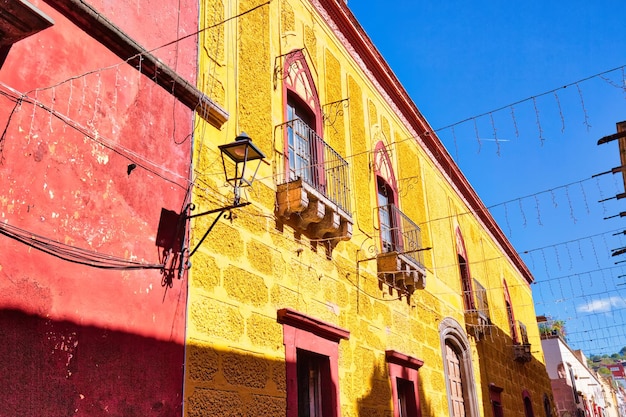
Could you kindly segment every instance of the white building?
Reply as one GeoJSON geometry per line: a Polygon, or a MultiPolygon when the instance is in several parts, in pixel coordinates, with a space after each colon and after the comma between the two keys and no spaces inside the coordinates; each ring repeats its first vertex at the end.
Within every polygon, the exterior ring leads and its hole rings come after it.
{"type": "Polygon", "coordinates": [[[602,377],[587,366],[587,359],[582,351],[571,349],[559,334],[543,334],[542,339],[542,346],[545,357],[546,368],[551,381],[556,409],[557,417],[622,417],[619,407],[621,392],[616,389],[612,381],[602,377]]]}

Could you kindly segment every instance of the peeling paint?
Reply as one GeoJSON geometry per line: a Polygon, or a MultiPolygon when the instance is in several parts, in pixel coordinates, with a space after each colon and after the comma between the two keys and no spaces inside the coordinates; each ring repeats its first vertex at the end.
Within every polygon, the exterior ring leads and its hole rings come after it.
{"type": "Polygon", "coordinates": [[[102,165],[106,165],[109,161],[109,157],[105,147],[104,146],[94,142],[92,145],[92,156],[94,156],[95,157],[97,162],[102,165]]]}

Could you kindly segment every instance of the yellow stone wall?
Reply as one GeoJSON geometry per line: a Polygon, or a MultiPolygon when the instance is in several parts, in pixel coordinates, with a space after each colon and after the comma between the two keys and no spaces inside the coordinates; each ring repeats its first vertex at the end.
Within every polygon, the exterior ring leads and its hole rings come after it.
{"type": "MultiPolygon", "coordinates": [[[[311,3],[297,0],[202,0],[201,31],[199,85],[208,96],[229,112],[229,120],[220,131],[197,119],[194,137],[194,214],[232,203],[232,189],[225,185],[217,146],[232,141],[241,130],[247,132],[268,157],[244,199],[253,204],[233,211],[231,218],[222,217],[192,258],[188,275],[189,285],[186,370],[184,399],[186,416],[224,415],[283,416],[286,408],[285,359],[281,325],[277,321],[277,310],[287,307],[351,331],[349,340],[339,342],[339,373],[341,416],[392,416],[391,390],[384,351],[392,349],[425,361],[419,372],[422,416],[449,416],[439,325],[448,316],[465,326],[455,239],[455,228],[462,230],[472,275],[487,289],[493,327],[492,335],[478,342],[470,336],[473,367],[481,415],[491,416],[487,385],[493,383],[504,388],[502,396],[506,417],[523,416],[522,389],[531,392],[535,416],[543,415],[543,394],[551,392],[544,366],[530,286],[459,195],[457,189],[417,139],[393,105],[383,95],[311,3]],[[281,73],[282,56],[292,50],[303,48],[322,104],[350,99],[324,131],[324,139],[349,162],[353,237],[336,245],[329,260],[323,248],[287,226],[279,226],[275,217],[277,158],[282,150],[282,137],[276,127],[284,122],[281,73]],[[400,190],[399,208],[421,227],[423,244],[433,249],[423,252],[427,273],[425,290],[418,290],[407,300],[378,281],[375,260],[359,262],[376,254],[376,190],[372,150],[380,139],[387,144],[400,190]],[[528,326],[534,361],[524,364],[514,363],[502,281],[507,280],[516,317],[528,326]]],[[[215,217],[206,215],[192,221],[191,249],[195,247],[215,217]]]]}

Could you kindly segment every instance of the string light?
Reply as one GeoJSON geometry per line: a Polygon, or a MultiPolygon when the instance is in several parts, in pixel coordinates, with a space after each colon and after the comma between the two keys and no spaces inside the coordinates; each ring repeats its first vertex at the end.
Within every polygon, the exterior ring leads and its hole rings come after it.
{"type": "Polygon", "coordinates": [[[564,133],[565,129],[565,120],[563,114],[559,97],[557,92],[555,90],[554,95],[557,105],[561,122],[561,133],[564,133]]]}
{"type": "Polygon", "coordinates": [[[536,117],[536,123],[538,130],[540,142],[541,142],[541,146],[543,146],[545,140],[543,136],[543,130],[541,124],[539,112],[538,107],[537,109],[536,97],[533,97],[532,100],[535,113],[536,117]]]}
{"type": "MultiPolygon", "coordinates": [[[[51,133],[52,131],[52,118],[54,114],[55,118],[59,113],[55,110],[56,94],[57,93],[53,85],[52,90],[52,104],[47,108],[41,107],[41,109],[49,112],[49,127],[51,133]]],[[[100,101],[100,73],[95,74],[98,80],[95,90],[96,92],[96,100],[94,103],[94,110],[92,118],[93,128],[95,127],[97,113],[100,105],[101,105],[100,101]]],[[[536,99],[542,95],[532,96],[533,105],[535,109],[536,119],[539,132],[539,137],[543,146],[543,141],[544,141],[539,112],[537,105],[536,99]]],[[[584,123],[588,129],[590,128],[588,115],[586,110],[584,101],[580,87],[577,82],[575,84],[578,90],[584,114],[584,123]]],[[[500,157],[500,145],[494,121],[493,112],[488,112],[483,115],[489,115],[491,122],[497,147],[497,153],[500,157]]],[[[86,83],[86,76],[82,76],[83,90],[83,95],[78,112],[80,115],[85,105],[85,92],[87,88],[86,83]]],[[[470,118],[473,120],[475,132],[479,147],[479,154],[482,148],[482,144],[478,132],[477,118],[483,116],[481,115],[470,118]]],[[[565,123],[558,95],[554,89],[553,93],[557,102],[561,119],[562,132],[564,131],[565,123]]],[[[517,127],[517,123],[514,110],[514,105],[510,105],[506,107],[510,108],[512,120],[515,127],[515,131],[516,137],[519,137],[519,133],[517,127]]],[[[572,202],[569,195],[569,190],[566,186],[565,192],[570,208],[571,219],[576,223],[576,219],[574,215],[572,202]]],[[[70,90],[67,113],[68,117],[71,104],[72,88],[73,88],[72,79],[69,79],[69,86],[70,90]]],[[[537,218],[540,225],[541,223],[541,219],[538,200],[537,197],[538,193],[533,195],[535,200],[537,212],[537,218]]],[[[33,134],[33,125],[32,120],[34,120],[35,112],[37,108],[37,105],[33,105],[33,117],[31,120],[31,124],[29,134],[29,141],[33,134]]],[[[521,213],[524,219],[524,226],[526,226],[526,218],[523,207],[521,197],[518,201],[521,213]]],[[[114,104],[117,104],[118,73],[116,72],[114,104]]],[[[453,127],[463,122],[459,122],[449,126],[452,130],[455,142],[455,148],[456,146],[456,134],[453,127]]],[[[553,190],[550,190],[555,208],[557,207],[557,203],[555,194],[553,190]]],[[[581,187],[587,210],[588,215],[589,213],[589,208],[584,193],[584,189],[581,182],[581,187]]],[[[22,99],[17,99],[14,111],[18,108],[18,104],[21,105],[22,99]]],[[[38,91],[34,91],[34,96],[35,98],[34,103],[40,102],[37,98],[38,91]]],[[[603,78],[602,75],[615,70],[616,69],[604,72],[597,76],[603,78]]],[[[506,213],[507,207],[506,203],[499,203],[503,206],[506,213]]],[[[624,67],[618,67],[622,72],[622,78],[624,78],[623,74],[624,72],[624,67]]],[[[510,232],[511,229],[510,224],[508,224],[508,213],[507,215],[507,223],[510,232]]],[[[416,139],[414,136],[410,138],[406,138],[405,140],[416,139]]],[[[268,2],[258,6],[257,8],[270,3],[268,2]]],[[[558,259],[558,249],[554,248],[556,253],[558,259]]],[[[197,32],[196,34],[208,29],[206,28],[197,32]]],[[[63,126],[65,130],[65,126],[70,125],[66,122],[63,126]]],[[[545,262],[545,254],[543,250],[542,253],[545,262]]],[[[596,255],[596,260],[598,259],[597,254],[595,254],[595,246],[594,248],[594,254],[596,255]]],[[[139,66],[141,66],[141,57],[139,61],[139,66]]],[[[442,128],[435,131],[440,131],[446,128],[442,128]]],[[[119,72],[119,66],[115,68],[119,72]]],[[[458,148],[457,150],[457,161],[458,159],[458,148]]],[[[522,101],[513,104],[523,103],[522,101]]],[[[8,128],[8,122],[5,130],[8,128]]],[[[140,157],[139,157],[140,160],[145,160],[140,157]]],[[[622,89],[626,92],[626,88],[622,89]]],[[[199,174],[197,170],[195,174],[199,174]]],[[[141,77],[138,81],[141,82],[141,77]]],[[[353,157],[357,154],[350,156],[353,157]]],[[[560,261],[559,263],[559,269],[560,267],[560,261]]],[[[565,88],[565,86],[560,88],[565,88]]]]}

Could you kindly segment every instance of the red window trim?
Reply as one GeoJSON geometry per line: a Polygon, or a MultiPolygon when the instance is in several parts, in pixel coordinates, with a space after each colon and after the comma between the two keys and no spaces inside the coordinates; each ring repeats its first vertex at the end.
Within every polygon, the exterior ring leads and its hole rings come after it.
{"type": "Polygon", "coordinates": [[[305,57],[301,49],[297,49],[287,54],[284,61],[283,72],[284,70],[283,97],[285,112],[289,92],[300,98],[303,104],[309,107],[315,118],[315,130],[317,134],[321,136],[322,128],[322,115],[321,106],[319,100],[319,96],[310,70],[305,57]],[[291,65],[299,60],[302,64],[302,74],[305,78],[310,89],[310,97],[303,97],[296,91],[295,86],[291,85],[287,76],[289,73],[291,65]]]}
{"type": "Polygon", "coordinates": [[[399,378],[410,381],[414,384],[415,403],[418,417],[421,416],[421,412],[418,387],[419,387],[419,370],[424,362],[418,359],[393,350],[387,350],[385,353],[386,361],[388,362],[394,408],[393,409],[393,417],[400,417],[399,405],[397,402],[398,396],[396,379],[399,378]]]}
{"type": "MultiPolygon", "coordinates": [[[[323,138],[323,115],[316,86],[302,49],[297,49],[288,53],[285,57],[283,67],[283,109],[285,122],[288,122],[288,103],[291,97],[301,106],[307,107],[314,119],[314,125],[313,129],[320,138],[323,138]],[[301,69],[294,75],[294,79],[300,79],[304,78],[303,82],[307,84],[308,97],[304,97],[298,93],[296,86],[292,85],[290,76],[291,72],[291,66],[297,62],[301,62],[301,69]]],[[[314,152],[320,159],[313,161],[316,167],[314,173],[321,187],[325,187],[324,165],[323,163],[324,151],[320,144],[318,144],[314,152]]],[[[289,170],[288,132],[285,128],[283,138],[285,154],[285,172],[288,176],[289,170]]]]}
{"type": "Polygon", "coordinates": [[[464,301],[468,304],[464,307],[469,310],[476,310],[476,305],[474,297],[474,291],[471,272],[465,244],[460,228],[457,226],[455,230],[457,247],[457,255],[465,261],[464,269],[466,273],[466,277],[462,276],[463,269],[459,264],[459,271],[461,275],[461,288],[464,301]],[[469,293],[469,295],[464,294],[466,286],[469,293]]]}
{"type": "Polygon", "coordinates": [[[499,417],[503,416],[501,394],[505,388],[497,386],[493,383],[489,383],[489,396],[492,407],[493,417],[499,417]],[[499,406],[499,411],[498,409],[499,406]]]}
{"type": "Polygon", "coordinates": [[[531,396],[528,390],[524,389],[522,393],[522,395],[524,406],[525,417],[534,417],[534,411],[532,405],[532,401],[531,396]],[[527,407],[527,403],[529,407],[528,409],[527,407]]]}
{"type": "Polygon", "coordinates": [[[298,413],[297,359],[297,350],[301,349],[320,354],[329,358],[331,391],[330,406],[330,417],[340,417],[339,395],[338,360],[338,346],[340,340],[349,338],[350,332],[334,325],[308,316],[291,309],[285,308],[277,311],[277,321],[283,325],[283,342],[285,347],[287,406],[286,417],[297,417],[298,413]]]}
{"type": "MultiPolygon", "coordinates": [[[[397,208],[399,207],[398,198],[398,187],[390,157],[383,141],[376,142],[374,154],[375,155],[374,166],[374,170],[377,190],[377,200],[378,198],[378,189],[381,183],[392,194],[387,202],[397,208]],[[382,168],[383,164],[387,166],[388,176],[383,175],[382,168]]],[[[394,229],[392,239],[395,251],[399,252],[403,252],[403,246],[402,233],[400,219],[395,218],[395,212],[389,212],[390,220],[394,229]]],[[[383,238],[381,229],[380,240],[380,247],[383,248],[383,238]]],[[[377,206],[381,206],[380,201],[377,201],[377,206]]]]}
{"type": "Polygon", "coordinates": [[[397,202],[398,192],[397,182],[395,177],[395,173],[392,166],[390,158],[385,145],[381,140],[376,144],[374,153],[375,157],[375,174],[383,179],[391,188],[393,192],[394,196],[394,201],[397,202]],[[383,162],[387,165],[390,173],[390,178],[385,178],[382,174],[380,169],[383,162]],[[378,155],[382,155],[384,161],[378,161],[378,155]]]}
{"type": "Polygon", "coordinates": [[[518,333],[517,324],[515,317],[514,311],[509,292],[508,287],[506,280],[503,280],[503,285],[505,301],[505,306],[509,305],[510,311],[510,318],[507,311],[507,319],[511,321],[509,324],[512,330],[512,334],[511,337],[514,344],[520,344],[520,338],[518,333]]]}

